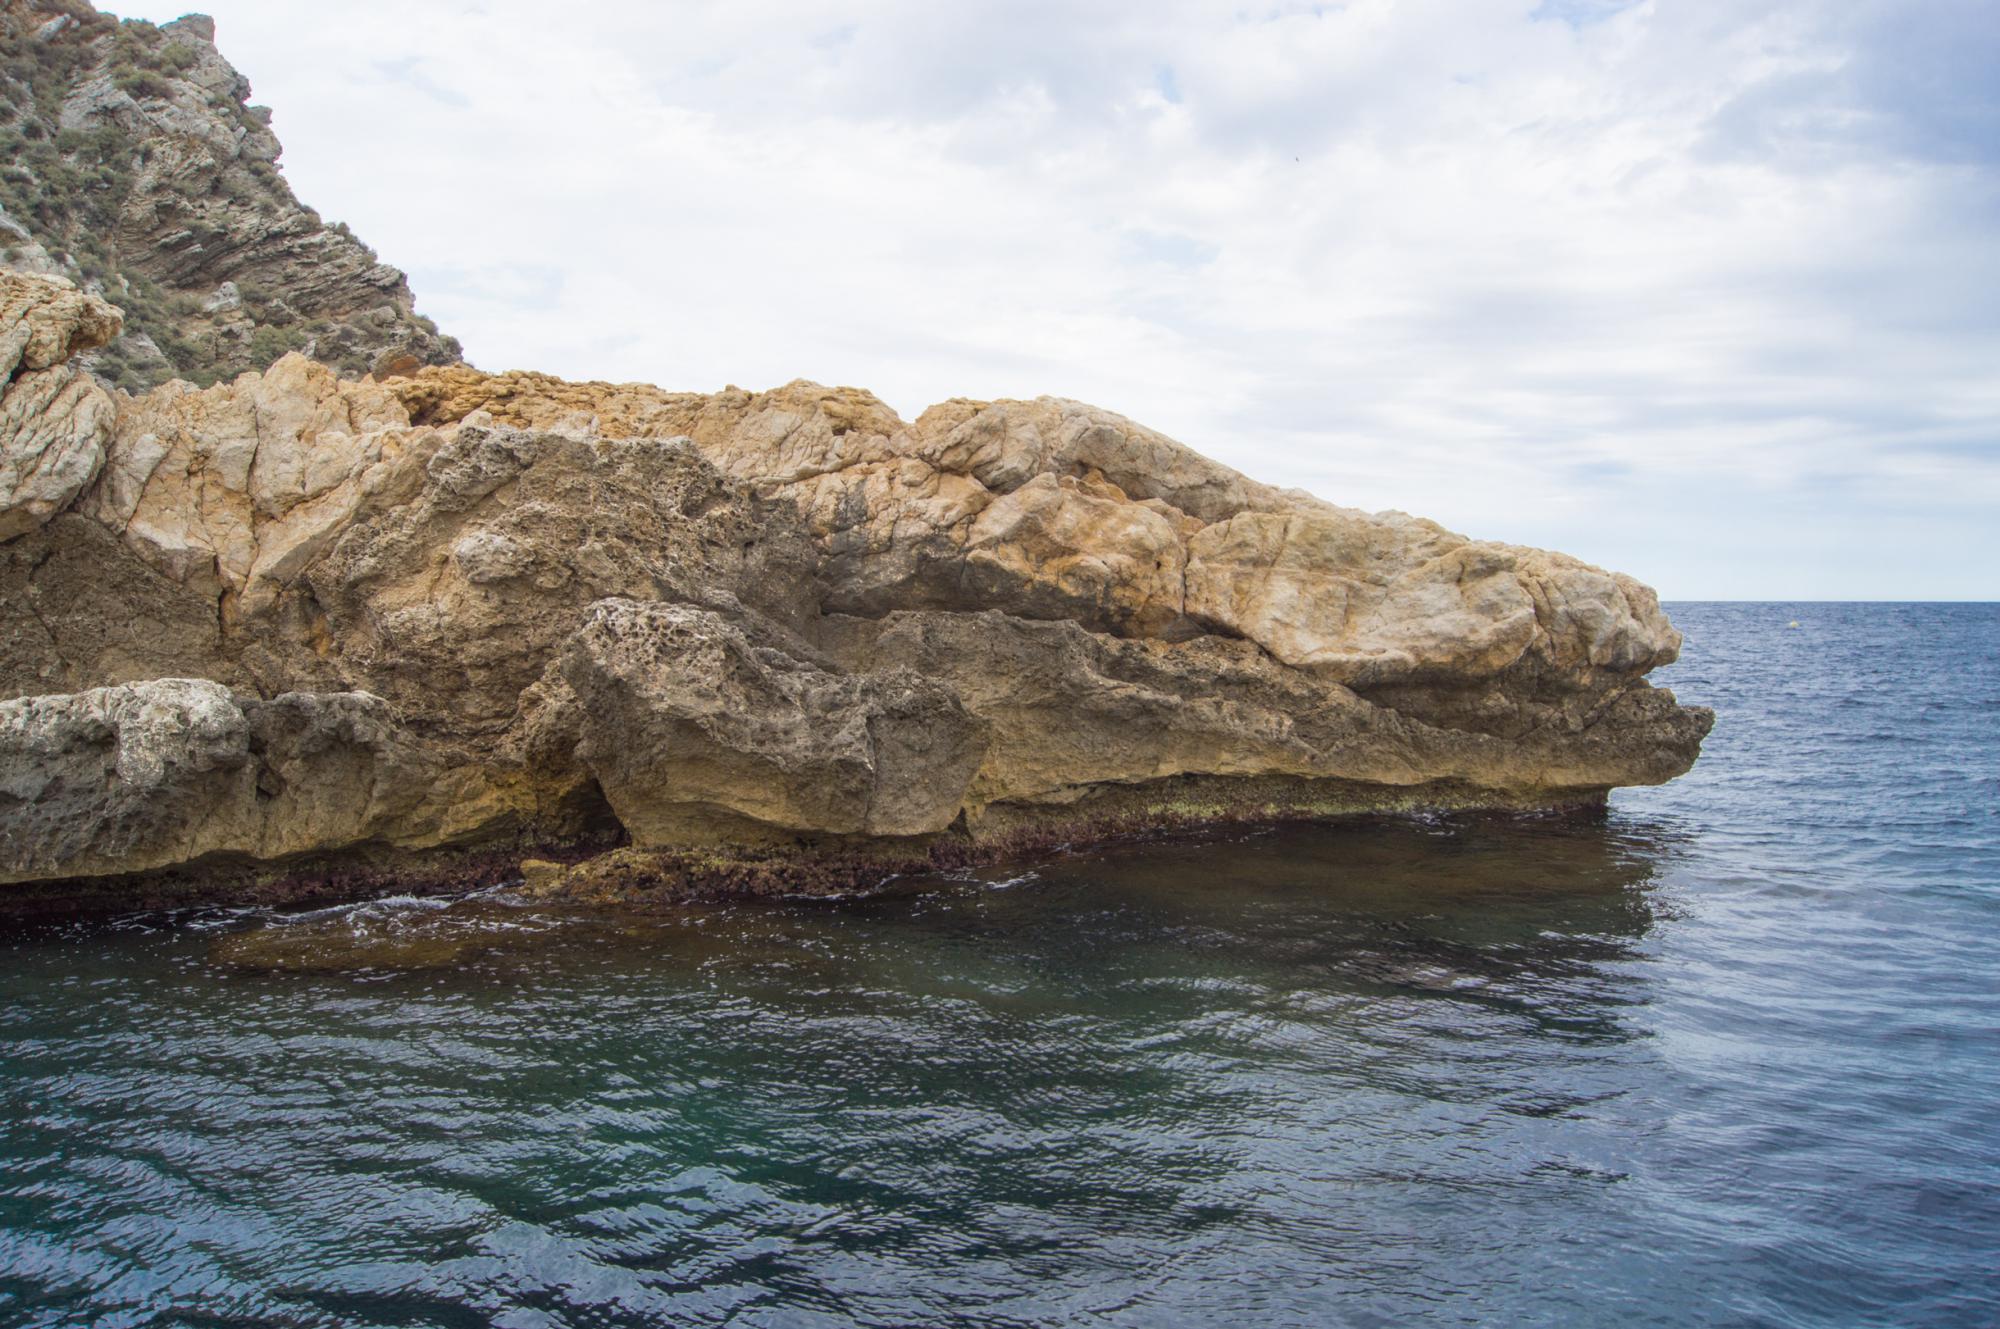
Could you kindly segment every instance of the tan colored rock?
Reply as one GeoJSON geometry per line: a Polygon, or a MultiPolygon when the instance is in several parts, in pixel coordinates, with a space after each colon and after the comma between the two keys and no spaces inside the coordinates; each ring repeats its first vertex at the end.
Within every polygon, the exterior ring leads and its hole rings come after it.
{"type": "MultiPolygon", "coordinates": [[[[494,853],[626,838],[673,899],[721,885],[781,890],[802,844],[822,867],[796,879],[843,890],[881,866],[1167,821],[1426,807],[1529,807],[1599,801],[1610,786],[1672,779],[1694,759],[1711,719],[1644,681],[1680,644],[1645,587],[1555,553],[1475,541],[1400,513],[1364,514],[1258,484],[1122,417],[1069,401],[945,402],[906,424],[870,393],[808,384],[700,395],[454,368],[354,383],[290,356],[264,371],[201,391],[180,383],[120,404],[97,477],[63,514],[0,548],[0,692],[19,697],[13,803],[0,799],[0,829],[24,836],[18,878],[166,870],[226,851],[282,868],[288,856],[494,853]],[[167,773],[134,781],[116,768],[128,730],[167,773]],[[322,733],[340,732],[307,753],[285,735],[322,733]],[[262,704],[255,696],[369,699],[262,704]]],[[[538,890],[602,897],[623,858],[593,868],[535,869],[538,890]]]]}
{"type": "Polygon", "coordinates": [[[692,393],[670,393],[649,385],[566,381],[551,375],[525,371],[489,374],[465,365],[426,368],[385,382],[384,386],[402,402],[414,423],[447,427],[478,413],[500,424],[532,429],[550,429],[577,418],[594,422],[595,431],[613,439],[640,436],[670,437],[686,434],[706,397],[692,393]]]}
{"type": "Polygon", "coordinates": [[[796,382],[768,393],[669,394],[643,385],[573,384],[530,373],[487,376],[461,366],[423,371],[388,385],[418,421],[447,425],[477,410],[502,423],[541,427],[563,420],[584,420],[614,438],[644,431],[687,434],[724,473],[798,505],[829,563],[832,607],[867,614],[920,602],[941,608],[1003,607],[1040,616],[1083,609],[1107,599],[1099,625],[1144,634],[1179,621],[1184,538],[1207,520],[1248,509],[1273,510],[1297,502],[1112,413],[1068,401],[943,403],[907,426],[868,392],[796,382]],[[1004,503],[1032,480],[1061,487],[1060,497],[1040,489],[1004,503]],[[1108,589],[1130,575],[1151,584],[1128,591],[1108,589]],[[1092,565],[1100,556],[1116,565],[1105,572],[1092,565]]]}
{"type": "Polygon", "coordinates": [[[253,610],[267,604],[354,514],[402,453],[430,442],[430,431],[411,431],[401,403],[369,382],[344,382],[323,366],[290,354],[265,371],[205,390],[175,382],[125,404],[109,446],[103,477],[81,509],[120,534],[141,558],[177,582],[253,610]]]}
{"type": "Polygon", "coordinates": [[[1173,523],[1158,512],[1130,500],[1109,483],[1091,483],[1044,472],[986,505],[967,534],[961,587],[966,601],[1002,605],[1026,618],[1072,618],[1095,627],[1135,636],[1157,636],[1183,620],[1185,546],[1173,523]]]}
{"type": "Polygon", "coordinates": [[[1203,529],[1190,539],[1186,610],[1191,616],[1256,641],[1287,665],[1318,670],[1355,686],[1436,679],[1474,680],[1500,673],[1535,647],[1559,664],[1641,672],[1675,659],[1680,641],[1644,591],[1573,560],[1529,549],[1468,541],[1433,524],[1397,514],[1369,514],[1330,509],[1295,513],[1245,513],[1203,529]]]}
{"type": "Polygon", "coordinates": [[[1624,783],[1643,765],[1647,782],[1671,777],[1677,757],[1706,732],[1706,714],[1686,712],[1667,694],[1634,682],[1534,701],[1535,722],[1526,738],[1452,726],[1374,702],[1316,672],[1289,669],[1249,643],[1210,636],[1179,643],[1128,640],[1085,631],[1073,622],[1039,624],[990,611],[980,614],[900,613],[883,620],[832,619],[826,645],[846,667],[867,672],[901,667],[948,684],[991,728],[987,754],[965,798],[975,818],[996,805],[1076,802],[1105,787],[1143,784],[1181,776],[1281,776],[1376,786],[1411,787],[1444,782],[1489,790],[1580,791],[1624,783]],[[1650,732],[1659,746],[1640,762],[1624,743],[1637,728],[1650,732]]]}
{"type": "Polygon", "coordinates": [[[113,413],[109,396],[87,375],[65,367],[23,374],[7,384],[0,402],[0,540],[10,540],[43,524],[70,504],[95,479],[102,465],[113,413]]]}
{"type": "Polygon", "coordinates": [[[404,455],[296,586],[324,614],[327,649],[339,659],[347,676],[456,735],[498,735],[516,719],[524,692],[538,680],[595,601],[615,597],[755,608],[782,623],[802,624],[819,609],[812,555],[788,507],[768,504],[730,485],[685,441],[620,440],[464,426],[404,455]]]}
{"type": "Polygon", "coordinates": [[[1275,510],[1288,505],[1287,497],[1201,455],[1171,439],[1116,414],[1070,400],[1044,397],[1034,401],[952,402],[924,414],[916,427],[921,455],[942,468],[972,474],[989,488],[1006,493],[1040,474],[1102,479],[1136,501],[1157,500],[1205,524],[1248,510],[1275,510]]]}
{"type": "Polygon", "coordinates": [[[949,687],[906,668],[858,675],[839,672],[798,642],[745,614],[726,614],[686,605],[610,600],[598,604],[562,653],[561,669],[581,718],[578,754],[592,770],[621,821],[640,845],[670,845],[717,834],[742,836],[745,823],[766,828],[876,837],[930,835],[950,826],[986,749],[985,728],[949,687]]]}
{"type": "Polygon", "coordinates": [[[0,379],[11,379],[19,372],[41,371],[61,366],[77,355],[104,345],[121,334],[122,314],[103,300],[78,290],[67,279],[32,276],[0,269],[0,379]]]}
{"type": "Polygon", "coordinates": [[[88,374],[66,363],[73,356],[102,345],[119,334],[122,320],[117,309],[61,280],[0,271],[0,541],[10,540],[38,527],[69,505],[98,476],[115,411],[109,396],[88,374]]]}
{"type": "Polygon", "coordinates": [[[1287,665],[1321,667],[1350,682],[1374,682],[1424,671],[1490,673],[1517,658],[1533,634],[1534,614],[1527,596],[1510,576],[1511,560],[1474,551],[1470,543],[1428,522],[1334,511],[1306,513],[1245,513],[1205,528],[1190,539],[1187,610],[1193,616],[1256,641],[1287,665]]]}

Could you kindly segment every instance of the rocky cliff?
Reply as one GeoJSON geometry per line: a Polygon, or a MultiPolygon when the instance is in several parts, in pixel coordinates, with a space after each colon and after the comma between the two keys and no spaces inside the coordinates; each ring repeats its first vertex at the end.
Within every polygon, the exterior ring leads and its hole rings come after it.
{"type": "Polygon", "coordinates": [[[340,225],[329,225],[295,198],[283,177],[268,110],[249,104],[250,85],[215,49],[213,23],[198,15],[161,26],[103,16],[82,0],[0,0],[0,256],[0,264],[17,271],[63,276],[121,306],[126,316],[125,333],[94,351],[87,366],[115,385],[139,391],[176,377],[206,385],[268,364],[292,349],[353,376],[379,367],[457,362],[459,347],[415,311],[407,281],[340,225]]]}
{"type": "Polygon", "coordinates": [[[74,365],[120,327],[104,302],[53,281],[0,274],[0,366],[0,728],[0,882],[66,892],[250,888],[254,883],[526,869],[533,890],[579,896],[732,888],[827,889],[1045,841],[1162,824],[1431,807],[1542,807],[1598,803],[1612,786],[1665,781],[1689,768],[1712,719],[1644,681],[1681,643],[1645,586],[1555,553],[1471,540],[1403,513],[1363,513],[1262,485],[1115,414],[1066,400],[944,402],[907,423],[868,393],[798,382],[766,393],[687,394],[449,367],[350,381],[296,353],[228,383],[109,394],[74,365]]]}

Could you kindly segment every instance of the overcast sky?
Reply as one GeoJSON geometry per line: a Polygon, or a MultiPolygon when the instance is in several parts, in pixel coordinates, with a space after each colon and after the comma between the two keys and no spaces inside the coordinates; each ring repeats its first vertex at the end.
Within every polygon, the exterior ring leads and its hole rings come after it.
{"type": "MultiPolygon", "coordinates": [[[[1120,411],[1256,476],[1353,506],[1413,510],[1475,536],[1558,547],[1649,580],[1669,598],[2000,598],[2000,0],[1355,0],[1351,2],[970,0],[210,0],[222,49],[274,109],[294,189],[409,272],[420,302],[480,365],[707,390],[807,379],[869,387],[907,417],[944,397],[1070,396],[1120,411]]],[[[132,3],[120,12],[165,21],[181,6],[132,3]]]]}

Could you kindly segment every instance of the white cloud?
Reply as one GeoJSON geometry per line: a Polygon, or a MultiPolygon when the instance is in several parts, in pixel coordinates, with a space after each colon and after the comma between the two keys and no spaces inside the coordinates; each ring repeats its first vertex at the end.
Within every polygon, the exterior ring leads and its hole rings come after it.
{"type": "Polygon", "coordinates": [[[1405,507],[1483,536],[1555,545],[1642,575],[1671,595],[2000,595],[1985,545],[2000,510],[2000,171],[2000,105],[1982,80],[2000,20],[1994,0],[1885,4],[1814,0],[1660,0],[1641,4],[1447,0],[952,4],[899,0],[602,3],[214,0],[221,45],[275,108],[294,187],[410,272],[421,306],[462,338],[476,363],[705,389],[806,377],[869,386],[908,416],[946,395],[1069,395],[1121,410],[1261,477],[1365,507],[1405,507]]]}

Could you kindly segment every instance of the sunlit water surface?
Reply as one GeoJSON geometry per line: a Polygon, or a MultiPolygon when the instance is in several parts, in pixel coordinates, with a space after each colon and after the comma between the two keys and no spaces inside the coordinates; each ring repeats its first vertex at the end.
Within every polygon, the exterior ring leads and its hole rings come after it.
{"type": "Polygon", "coordinates": [[[665,922],[564,923],[497,900],[441,913],[413,901],[287,924],[279,942],[339,927],[380,944],[378,968],[273,971],[223,962],[250,916],[149,919],[0,940],[0,1325],[380,1326],[1287,1325],[1988,1325],[2000,1311],[2000,609],[1990,606],[1680,605],[1687,657],[1661,680],[1722,714],[1701,766],[1675,786],[1617,794],[1608,821],[1386,823],[1130,848],[867,902],[707,909],[665,922]]]}

